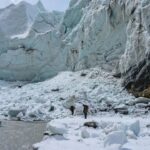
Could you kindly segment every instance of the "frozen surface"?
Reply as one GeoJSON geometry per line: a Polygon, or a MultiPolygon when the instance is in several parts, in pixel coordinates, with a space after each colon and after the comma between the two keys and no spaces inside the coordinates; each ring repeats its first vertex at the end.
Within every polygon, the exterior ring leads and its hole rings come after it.
{"type": "MultiPolygon", "coordinates": [[[[7,118],[15,117],[24,120],[28,120],[48,119],[67,116],[71,114],[70,110],[64,105],[68,103],[70,96],[75,96],[74,104],[76,108],[75,115],[82,114],[82,103],[88,103],[90,106],[90,114],[94,114],[95,112],[104,111],[113,111],[114,107],[123,106],[127,107],[128,103],[132,103],[135,99],[132,95],[128,94],[121,86],[121,79],[116,79],[109,73],[105,72],[99,68],[95,68],[76,72],[64,72],[60,73],[55,77],[46,81],[37,83],[31,83],[27,84],[26,82],[10,82],[0,81],[0,116],[7,118]],[[55,108],[51,111],[52,106],[55,108]],[[83,77],[82,74],[87,74],[83,77]],[[84,96],[86,92],[86,97],[84,96]]],[[[129,108],[129,114],[134,110],[131,105],[129,108]]]]}
{"type": "Polygon", "coordinates": [[[59,55],[64,55],[58,49],[60,41],[58,37],[57,29],[63,15],[63,13],[54,11],[52,12],[47,12],[44,8],[40,2],[34,5],[29,4],[26,2],[21,2],[16,5],[11,5],[4,9],[0,9],[0,37],[1,35],[0,44],[0,79],[4,80],[3,79],[11,81],[22,80],[42,80],[49,77],[54,75],[62,69],[64,64],[62,64],[59,55]],[[55,61],[56,57],[60,60],[59,62],[55,61]],[[54,45],[55,42],[55,47],[54,45]]]}
{"type": "Polygon", "coordinates": [[[100,150],[149,150],[150,144],[150,124],[149,119],[150,115],[149,111],[150,107],[150,103],[144,104],[144,101],[137,99],[125,91],[121,85],[121,79],[114,78],[111,73],[106,71],[113,71],[116,73],[123,73],[134,65],[138,65],[139,62],[144,59],[150,48],[150,31],[149,27],[150,21],[149,13],[150,7],[150,1],[146,0],[91,0],[72,0],[68,9],[65,13],[54,12],[50,13],[44,10],[40,2],[34,5],[23,2],[16,5],[12,5],[0,11],[0,79],[31,81],[40,81],[47,79],[43,82],[34,83],[22,82],[12,82],[0,81],[0,119],[31,120],[51,120],[46,131],[52,136],[45,136],[43,141],[33,146],[39,147],[39,150],[84,150],[100,150]],[[84,121],[94,121],[98,122],[98,129],[83,127],[84,121]],[[83,120],[83,104],[89,104],[88,120],[83,120]],[[75,114],[72,118],[69,108],[72,104],[75,108],[75,114]],[[70,70],[78,72],[59,72],[65,70],[70,70]],[[72,96],[76,96],[73,100],[69,100],[72,96]],[[100,68],[91,68],[96,66],[100,66],[100,68]],[[57,75],[51,79],[47,78],[57,75]]]}
{"type": "Polygon", "coordinates": [[[66,70],[79,70],[99,66],[108,71],[112,71],[116,73],[123,73],[134,65],[138,65],[139,62],[144,59],[149,52],[150,42],[150,34],[149,25],[150,21],[149,17],[150,5],[150,1],[146,0],[120,0],[116,1],[110,0],[71,0],[70,5],[64,14],[62,13],[54,12],[50,13],[45,11],[40,2],[34,5],[23,2],[16,5],[12,5],[0,11],[0,37],[1,35],[0,44],[0,79],[11,80],[11,81],[18,80],[41,81],[57,74],[58,72],[66,70]]]}
{"type": "Polygon", "coordinates": [[[133,96],[126,92],[121,86],[121,80],[113,77],[110,73],[106,72],[99,68],[92,68],[92,69],[75,72],[61,72],[55,77],[46,81],[37,83],[15,82],[0,81],[0,118],[2,119],[33,120],[50,120],[47,126],[45,133],[51,136],[45,135],[40,143],[34,144],[34,147],[40,150],[77,150],[93,150],[91,149],[97,150],[101,149],[106,150],[140,150],[144,148],[144,150],[149,150],[150,144],[149,145],[150,137],[150,123],[149,119],[150,115],[148,110],[144,107],[149,105],[140,103],[134,104],[137,100],[133,96]],[[71,117],[71,112],[65,105],[74,94],[75,98],[72,103],[76,108],[75,115],[71,117]],[[96,129],[82,126],[86,121],[95,121],[99,127],[96,129]],[[88,104],[90,109],[88,115],[88,119],[84,119],[83,112],[83,105],[84,103],[88,104]],[[128,109],[128,115],[121,114],[124,109],[128,109]],[[117,108],[118,113],[115,113],[117,108]]]}
{"type": "Polygon", "coordinates": [[[141,150],[139,149],[149,150],[150,145],[149,140],[150,142],[150,128],[145,127],[149,124],[149,119],[138,117],[132,118],[134,117],[124,117],[114,116],[109,115],[103,116],[90,117],[86,120],[81,117],[69,117],[61,119],[53,120],[58,124],[64,124],[68,127],[65,128],[69,131],[68,132],[62,136],[50,136],[48,137],[40,143],[34,144],[35,148],[39,147],[39,150],[50,150],[48,149],[55,150],[77,150],[75,149],[82,150],[83,148],[86,150],[92,150],[94,146],[94,150],[100,150],[98,149],[105,150],[141,150]],[[139,119],[141,132],[140,133],[136,138],[137,139],[130,138],[127,134],[128,129],[131,124],[137,120],[139,119]],[[83,126],[84,122],[93,120],[99,123],[99,127],[97,129],[85,127],[83,126]],[[85,137],[82,136],[83,129],[87,131],[89,135],[85,137]],[[125,126],[126,126],[127,130],[123,130],[125,129],[120,127],[125,126]]]}

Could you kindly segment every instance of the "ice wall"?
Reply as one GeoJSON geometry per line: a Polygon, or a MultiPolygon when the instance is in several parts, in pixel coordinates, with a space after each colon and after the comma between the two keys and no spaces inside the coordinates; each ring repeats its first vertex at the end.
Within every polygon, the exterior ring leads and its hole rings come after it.
{"type": "Polygon", "coordinates": [[[126,33],[126,28],[128,21],[128,17],[125,13],[125,5],[118,1],[112,1],[92,0],[94,1],[88,0],[79,0],[77,1],[71,1],[69,10],[67,10],[62,24],[63,32],[65,32],[64,43],[65,41],[66,46],[65,48],[68,53],[67,59],[67,63],[68,67],[72,70],[77,70],[85,68],[89,68],[97,65],[107,70],[113,70],[117,64],[120,57],[124,52],[127,38],[126,33]],[[82,10],[81,8],[82,5],[82,10]]]}
{"type": "Polygon", "coordinates": [[[60,38],[57,32],[58,25],[64,13],[57,12],[56,11],[50,13],[44,10],[44,8],[40,2],[35,5],[32,5],[25,2],[22,2],[17,5],[12,5],[0,11],[0,37],[1,35],[0,42],[0,79],[9,80],[27,80],[31,81],[38,80],[42,80],[49,77],[54,75],[58,72],[64,68],[62,61],[61,55],[63,55],[63,51],[64,50],[60,51],[60,38]],[[56,60],[57,57],[57,62],[56,60]]]}
{"type": "Polygon", "coordinates": [[[0,37],[1,35],[0,44],[0,79],[11,80],[42,80],[57,74],[59,71],[68,70],[76,71],[81,69],[99,66],[109,71],[113,71],[117,74],[124,75],[124,78],[134,72],[132,68],[136,68],[135,66],[139,67],[139,63],[145,59],[150,47],[150,12],[150,4],[149,0],[71,0],[69,7],[64,14],[56,12],[50,13],[46,12],[40,2],[36,5],[30,5],[24,2],[17,5],[12,5],[0,11],[0,37]]]}
{"type": "Polygon", "coordinates": [[[134,7],[133,7],[131,12],[133,12],[130,18],[127,28],[127,39],[125,53],[121,56],[120,63],[120,70],[122,74],[122,76],[124,80],[123,85],[131,92],[136,96],[142,96],[150,98],[150,1],[148,0],[144,0],[142,1],[135,1],[134,7]]]}

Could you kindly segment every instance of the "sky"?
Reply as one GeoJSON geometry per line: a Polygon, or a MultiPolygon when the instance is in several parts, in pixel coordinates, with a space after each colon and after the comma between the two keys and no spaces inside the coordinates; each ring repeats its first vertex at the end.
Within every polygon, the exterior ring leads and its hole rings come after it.
{"type": "MultiPolygon", "coordinates": [[[[69,4],[69,1],[71,0],[41,0],[41,1],[47,10],[48,9],[49,11],[56,10],[62,11],[66,10],[69,4]]],[[[3,8],[11,4],[12,3],[16,3],[14,4],[21,2],[19,1],[23,1],[21,0],[0,0],[0,8],[3,8]]],[[[32,4],[34,4],[39,0],[23,0],[25,1],[26,1],[32,4]]]]}

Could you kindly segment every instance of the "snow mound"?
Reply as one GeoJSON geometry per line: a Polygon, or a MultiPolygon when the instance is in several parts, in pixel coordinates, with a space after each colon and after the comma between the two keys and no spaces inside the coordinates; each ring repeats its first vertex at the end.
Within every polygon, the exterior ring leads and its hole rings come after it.
{"type": "Polygon", "coordinates": [[[67,133],[67,124],[61,124],[58,122],[57,122],[52,121],[48,123],[47,127],[47,131],[49,131],[49,133],[58,135],[62,135],[66,133],[67,133]]]}
{"type": "Polygon", "coordinates": [[[107,137],[104,143],[105,147],[106,146],[114,144],[118,144],[122,145],[126,143],[127,141],[126,135],[125,132],[121,131],[115,131],[111,133],[107,136],[107,137]]]}
{"type": "Polygon", "coordinates": [[[78,147],[78,150],[83,150],[83,148],[86,150],[90,150],[94,148],[94,150],[100,150],[98,149],[107,150],[139,150],[143,148],[145,149],[143,150],[148,150],[149,146],[148,141],[149,143],[150,137],[142,134],[145,132],[145,126],[147,122],[149,122],[148,118],[146,119],[139,118],[140,124],[143,124],[140,126],[141,132],[139,135],[136,139],[130,138],[127,134],[127,130],[120,129],[120,126],[125,126],[129,127],[131,125],[135,122],[136,122],[137,118],[131,118],[130,116],[126,117],[113,116],[101,116],[97,115],[99,116],[90,117],[87,121],[96,120],[100,126],[99,128],[92,128],[84,127],[83,129],[83,123],[84,125],[85,121],[82,117],[68,117],[54,120],[56,127],[58,123],[60,126],[66,124],[67,122],[67,128],[68,132],[66,132],[63,136],[64,139],[51,136],[47,137],[46,140],[43,141],[34,145],[35,146],[41,150],[50,150],[48,149],[55,150],[76,150],[78,147]],[[110,133],[108,134],[104,132],[104,128],[101,128],[102,124],[104,124],[105,122],[105,128],[109,128],[112,124],[116,127],[114,131],[110,131],[110,133]],[[97,136],[92,136],[95,135],[97,136]]]}
{"type": "Polygon", "coordinates": [[[128,138],[133,139],[137,139],[137,138],[133,131],[129,130],[128,130],[126,134],[127,134],[128,138]]]}
{"type": "Polygon", "coordinates": [[[130,130],[133,131],[133,132],[137,137],[140,131],[140,125],[139,121],[135,121],[137,122],[132,123],[129,127],[130,130]]]}
{"type": "Polygon", "coordinates": [[[67,101],[64,102],[63,106],[68,109],[72,106],[75,106],[75,103],[76,99],[74,95],[70,97],[69,97],[67,101]]]}
{"type": "Polygon", "coordinates": [[[82,129],[81,133],[81,137],[84,138],[89,138],[90,136],[89,131],[88,133],[87,129],[83,128],[85,129],[82,129]]]}
{"type": "Polygon", "coordinates": [[[122,150],[121,147],[121,145],[117,144],[113,144],[109,146],[105,149],[108,150],[122,150]]]}

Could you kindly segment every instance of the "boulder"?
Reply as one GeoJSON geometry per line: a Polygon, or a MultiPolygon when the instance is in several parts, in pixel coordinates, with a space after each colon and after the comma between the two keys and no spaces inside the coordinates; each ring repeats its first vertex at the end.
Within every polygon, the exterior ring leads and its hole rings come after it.
{"type": "Polygon", "coordinates": [[[89,121],[91,122],[86,122],[85,121],[84,126],[88,127],[97,128],[98,127],[98,123],[94,121],[89,121]]]}
{"type": "Polygon", "coordinates": [[[137,103],[135,106],[138,108],[147,108],[148,106],[148,104],[142,103],[137,103]]]}
{"type": "Polygon", "coordinates": [[[21,111],[17,116],[18,121],[22,120],[21,119],[22,117],[23,119],[24,115],[21,111]]]}
{"type": "Polygon", "coordinates": [[[86,128],[84,128],[83,130],[82,128],[81,134],[82,138],[89,138],[90,136],[90,135],[86,128]]]}
{"type": "Polygon", "coordinates": [[[87,74],[88,73],[82,72],[81,72],[80,76],[83,77],[85,77],[87,74]]]}
{"type": "Polygon", "coordinates": [[[110,133],[106,138],[104,142],[104,146],[109,146],[113,144],[118,144],[122,145],[126,143],[127,142],[127,138],[125,132],[121,131],[114,131],[110,133]]]}
{"type": "Polygon", "coordinates": [[[137,115],[144,115],[149,112],[148,111],[148,110],[144,108],[136,108],[131,112],[133,112],[137,115]]]}
{"type": "Polygon", "coordinates": [[[137,137],[140,131],[140,122],[138,120],[129,125],[129,128],[132,132],[133,130],[133,132],[137,137]]]}
{"type": "Polygon", "coordinates": [[[126,105],[121,105],[114,108],[115,113],[118,113],[126,115],[129,113],[128,109],[126,105]]]}
{"type": "Polygon", "coordinates": [[[137,139],[137,138],[133,131],[129,130],[126,132],[126,133],[128,137],[128,138],[133,139],[137,139]]]}
{"type": "Polygon", "coordinates": [[[63,105],[66,109],[70,109],[71,106],[75,106],[75,103],[76,99],[75,95],[71,96],[67,99],[69,100],[66,100],[63,104],[63,105]]]}
{"type": "Polygon", "coordinates": [[[51,121],[53,122],[49,122],[47,126],[47,132],[48,130],[50,134],[61,135],[65,134],[66,132],[67,134],[67,125],[59,123],[60,122],[55,122],[51,121]]]}
{"type": "Polygon", "coordinates": [[[150,98],[140,97],[136,99],[135,104],[142,103],[146,104],[150,103],[150,98]]]}
{"type": "Polygon", "coordinates": [[[31,118],[37,118],[37,114],[35,112],[31,112],[27,115],[31,118]]]}
{"type": "Polygon", "coordinates": [[[16,118],[21,112],[24,116],[26,112],[26,109],[10,109],[8,113],[11,118],[16,118]]]}
{"type": "Polygon", "coordinates": [[[49,112],[51,112],[55,110],[55,108],[52,104],[49,109],[49,112]]]}
{"type": "Polygon", "coordinates": [[[32,144],[32,149],[35,150],[39,150],[39,147],[37,146],[35,145],[37,144],[33,145],[32,144]]]}
{"type": "Polygon", "coordinates": [[[61,90],[59,88],[55,88],[50,90],[53,92],[59,92],[61,90]]]}

